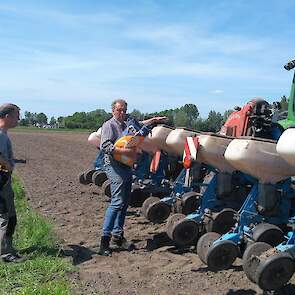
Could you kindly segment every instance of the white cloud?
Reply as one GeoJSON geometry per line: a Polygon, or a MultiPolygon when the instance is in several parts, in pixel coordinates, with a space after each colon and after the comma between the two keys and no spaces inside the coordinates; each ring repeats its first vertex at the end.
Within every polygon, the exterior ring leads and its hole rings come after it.
{"type": "Polygon", "coordinates": [[[215,94],[220,94],[224,92],[223,90],[217,89],[215,90],[210,91],[210,93],[215,94]]]}

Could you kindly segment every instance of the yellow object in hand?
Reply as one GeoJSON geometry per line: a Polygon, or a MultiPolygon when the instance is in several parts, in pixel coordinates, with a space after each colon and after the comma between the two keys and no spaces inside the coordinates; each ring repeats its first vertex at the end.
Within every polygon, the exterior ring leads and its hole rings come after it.
{"type": "MultiPolygon", "coordinates": [[[[132,135],[127,135],[122,137],[115,142],[114,146],[120,148],[132,148],[139,147],[142,143],[143,142],[145,137],[144,136],[132,135]]],[[[132,167],[135,161],[135,159],[118,153],[114,152],[113,157],[114,155],[114,159],[128,166],[132,167]]]]}

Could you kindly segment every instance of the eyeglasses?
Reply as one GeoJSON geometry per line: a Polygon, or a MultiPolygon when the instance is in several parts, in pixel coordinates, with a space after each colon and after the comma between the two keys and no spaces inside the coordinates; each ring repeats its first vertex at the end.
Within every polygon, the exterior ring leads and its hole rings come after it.
{"type": "Polygon", "coordinates": [[[127,109],[125,108],[115,108],[114,111],[122,113],[126,113],[127,111],[127,109]]]}

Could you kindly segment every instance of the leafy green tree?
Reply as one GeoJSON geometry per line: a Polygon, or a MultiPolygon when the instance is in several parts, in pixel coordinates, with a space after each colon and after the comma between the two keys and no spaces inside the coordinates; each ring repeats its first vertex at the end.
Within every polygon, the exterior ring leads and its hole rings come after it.
{"type": "Polygon", "coordinates": [[[97,110],[91,112],[85,113],[87,112],[75,112],[72,116],[68,116],[64,118],[64,123],[66,128],[77,128],[94,129],[98,129],[111,115],[101,109],[97,109],[97,110]]]}
{"type": "Polygon", "coordinates": [[[47,116],[42,112],[40,114],[39,112],[36,116],[36,122],[42,125],[43,125],[47,124],[48,120],[47,116]]]}
{"type": "Polygon", "coordinates": [[[212,111],[212,109],[209,113],[208,118],[205,120],[204,125],[205,123],[204,128],[207,130],[205,131],[215,132],[219,131],[223,123],[223,117],[220,112],[212,111]]]}
{"type": "Polygon", "coordinates": [[[27,121],[29,125],[33,125],[37,123],[37,117],[36,119],[37,114],[36,113],[28,112],[30,111],[25,111],[25,117],[26,123],[27,121]]]}
{"type": "Polygon", "coordinates": [[[64,117],[61,116],[57,118],[58,129],[59,128],[65,128],[65,126],[64,117]]]}
{"type": "Polygon", "coordinates": [[[183,111],[186,115],[188,119],[188,123],[192,125],[195,122],[199,115],[199,112],[197,106],[194,104],[185,104],[184,106],[180,108],[180,111],[183,111]]]}
{"type": "Polygon", "coordinates": [[[176,112],[174,116],[174,126],[177,127],[191,127],[187,125],[190,125],[190,121],[185,111],[181,110],[180,110],[176,112]]]}
{"type": "Polygon", "coordinates": [[[52,116],[49,122],[50,125],[52,126],[56,125],[57,122],[55,118],[52,116]]]}
{"type": "Polygon", "coordinates": [[[131,113],[128,114],[133,118],[134,118],[139,121],[142,121],[144,119],[145,115],[138,110],[134,109],[131,113]]]}
{"type": "MultiPolygon", "coordinates": [[[[178,108],[165,110],[152,113],[142,113],[138,110],[135,109],[129,114],[138,120],[148,119],[154,116],[164,116],[168,117],[167,124],[171,126],[191,128],[202,131],[211,131],[215,132],[219,130],[221,126],[231,112],[233,110],[226,110],[223,116],[218,112],[210,111],[207,119],[202,119],[199,115],[198,107],[194,104],[186,104],[178,108]]],[[[69,116],[63,117],[61,116],[56,119],[52,116],[49,123],[53,125],[57,122],[59,128],[82,128],[96,130],[107,120],[113,115],[102,109],[97,109],[90,112],[76,112],[69,116]]],[[[47,124],[47,116],[43,113],[38,114],[29,112],[25,112],[25,117],[21,123],[22,124],[33,124],[37,122],[41,124],[47,124]]]]}
{"type": "Polygon", "coordinates": [[[28,119],[22,118],[19,122],[19,126],[29,126],[30,124],[28,119]]]}
{"type": "Polygon", "coordinates": [[[200,131],[208,131],[207,129],[206,120],[203,119],[199,117],[194,124],[193,129],[200,131]]]}
{"type": "Polygon", "coordinates": [[[102,126],[102,124],[112,116],[111,114],[102,109],[98,109],[87,114],[88,122],[87,128],[90,129],[97,129],[102,126]]]}

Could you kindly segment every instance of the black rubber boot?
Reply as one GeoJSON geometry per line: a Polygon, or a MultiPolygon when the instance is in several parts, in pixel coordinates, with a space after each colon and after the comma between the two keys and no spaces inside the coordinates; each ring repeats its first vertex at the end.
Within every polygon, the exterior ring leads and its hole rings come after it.
{"type": "Polygon", "coordinates": [[[101,239],[99,253],[99,255],[106,256],[111,256],[111,250],[109,245],[110,243],[110,237],[106,236],[102,236],[101,239]]]}
{"type": "Polygon", "coordinates": [[[116,236],[118,235],[113,235],[112,238],[111,243],[111,247],[114,249],[124,251],[131,251],[135,249],[135,247],[133,243],[128,242],[126,238],[122,235],[116,236]]]}

